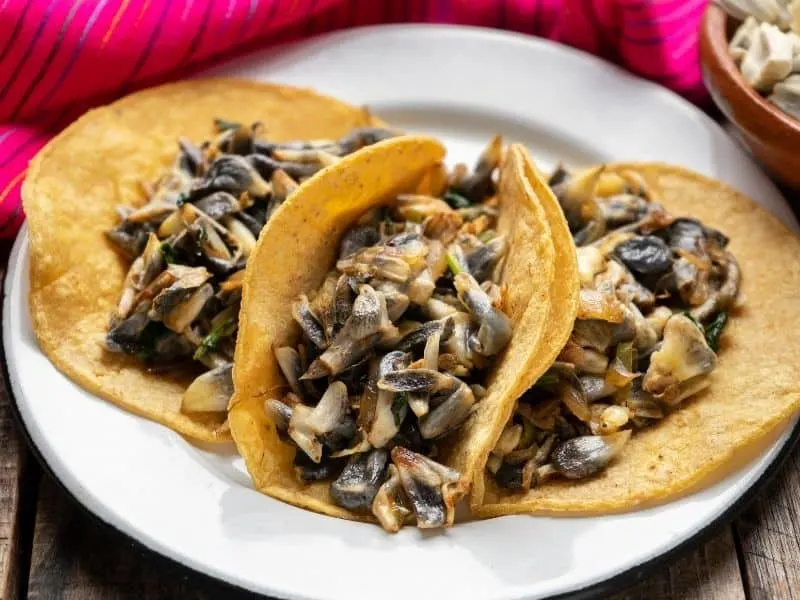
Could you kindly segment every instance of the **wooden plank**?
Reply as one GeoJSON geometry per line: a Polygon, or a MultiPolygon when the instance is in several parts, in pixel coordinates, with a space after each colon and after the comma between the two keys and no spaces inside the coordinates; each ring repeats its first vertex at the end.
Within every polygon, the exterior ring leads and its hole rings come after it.
{"type": "Polygon", "coordinates": [[[727,525],[712,539],[701,547],[681,557],[675,562],[629,590],[614,596],[614,600],[745,600],[745,593],[731,528],[727,525]]]}
{"type": "Polygon", "coordinates": [[[19,564],[20,536],[20,525],[19,516],[24,452],[10,414],[7,397],[4,387],[0,381],[0,598],[16,598],[18,590],[17,568],[19,564]]]}
{"type": "Polygon", "coordinates": [[[254,600],[261,597],[232,588],[167,560],[145,549],[90,515],[71,498],[47,475],[42,478],[34,532],[30,574],[27,597],[32,600],[169,600],[178,599],[184,600],[254,600]]]}
{"type": "MultiPolygon", "coordinates": [[[[9,405],[10,394],[3,374],[0,370],[0,598],[11,600],[23,593],[25,589],[32,523],[33,507],[38,479],[38,468],[18,432],[9,405]]],[[[0,242],[0,265],[5,265],[10,249],[10,242],[0,242]]],[[[0,267],[0,282],[3,278],[5,267],[0,267]]],[[[0,360],[6,359],[0,346],[0,360]]]]}
{"type": "Polygon", "coordinates": [[[745,580],[751,600],[791,600],[800,599],[800,445],[794,451],[774,480],[735,523],[733,528],[741,546],[745,580]]]}

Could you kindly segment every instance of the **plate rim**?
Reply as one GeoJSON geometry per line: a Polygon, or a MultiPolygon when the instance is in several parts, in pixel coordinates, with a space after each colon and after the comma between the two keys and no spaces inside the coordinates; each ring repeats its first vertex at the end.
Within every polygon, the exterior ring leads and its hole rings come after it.
{"type": "MultiPolygon", "coordinates": [[[[800,422],[794,427],[772,460],[758,477],[722,512],[694,534],[664,552],[601,581],[567,592],[547,597],[552,598],[593,598],[632,585],[654,571],[657,566],[671,560],[692,545],[704,541],[719,529],[722,524],[729,522],[751,502],[753,498],[780,470],[800,437],[800,422]]],[[[221,577],[199,569],[183,561],[181,555],[170,555],[151,546],[134,534],[125,532],[116,524],[102,517],[82,502],[61,480],[48,463],[31,436],[21,414],[5,357],[7,335],[5,331],[0,355],[3,359],[3,373],[10,398],[11,412],[32,452],[45,471],[51,475],[61,489],[96,520],[118,531],[138,546],[146,548],[160,557],[232,588],[259,594],[221,577]]],[[[339,31],[312,38],[311,42],[326,38],[346,37],[377,30],[424,30],[441,29],[456,34],[461,30],[468,34],[486,35],[500,39],[512,39],[515,43],[524,42],[538,46],[558,46],[559,50],[593,63],[601,63],[603,67],[639,79],[615,65],[602,61],[584,52],[545,40],[517,33],[470,26],[419,24],[393,24],[361,27],[339,31]]],[[[27,230],[25,225],[16,236],[8,264],[15,264],[19,259],[27,230]]],[[[283,45],[266,50],[262,49],[223,63],[218,68],[223,68],[240,60],[251,59],[267,51],[276,51],[281,48],[307,43],[308,40],[283,45]]],[[[676,94],[653,83],[646,82],[662,92],[684,112],[693,108],[676,94]]],[[[4,308],[8,310],[10,303],[9,273],[11,269],[7,268],[3,276],[4,308]]],[[[692,114],[701,115],[710,126],[721,127],[716,122],[697,108],[692,114]]],[[[769,183],[776,195],[780,195],[775,184],[769,183]]]]}

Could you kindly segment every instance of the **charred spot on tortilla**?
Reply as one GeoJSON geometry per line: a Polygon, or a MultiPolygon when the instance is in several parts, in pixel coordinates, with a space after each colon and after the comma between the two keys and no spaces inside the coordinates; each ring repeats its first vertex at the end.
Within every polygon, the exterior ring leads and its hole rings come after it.
{"type": "MultiPolygon", "coordinates": [[[[337,261],[319,288],[299,295],[290,308],[300,335],[295,345],[274,348],[275,359],[291,391],[281,398],[268,397],[264,409],[283,437],[295,444],[302,465],[311,460],[313,473],[325,473],[332,501],[347,510],[373,515],[388,531],[396,531],[408,521],[425,528],[452,525],[456,503],[470,484],[463,474],[437,461],[439,442],[462,425],[482,398],[470,386],[482,380],[495,357],[507,347],[512,334],[511,320],[504,311],[504,289],[499,279],[508,244],[505,236],[497,232],[498,204],[495,181],[502,154],[502,139],[496,136],[481,155],[472,173],[461,165],[445,176],[449,184],[438,197],[420,193],[401,194],[384,207],[366,212],[341,236],[337,261]],[[324,391],[321,397],[303,385],[317,380],[324,391]]],[[[301,482],[310,480],[309,466],[295,471],[301,482]]]]}
{"type": "MultiPolygon", "coordinates": [[[[264,138],[260,121],[247,125],[215,118],[216,136],[197,145],[184,137],[177,140],[178,151],[172,166],[156,179],[143,185],[147,198],[141,206],[118,206],[119,222],[106,236],[123,256],[131,261],[116,311],[111,318],[105,340],[106,350],[138,356],[148,368],[162,372],[198,363],[208,371],[194,380],[183,396],[183,411],[224,413],[233,390],[231,370],[237,333],[242,283],[246,262],[266,221],[305,179],[360,148],[397,135],[389,129],[370,127],[355,129],[338,140],[314,140],[271,142],[264,138]]],[[[306,301],[296,303],[297,317],[312,342],[320,348],[324,343],[324,333],[306,301]]],[[[283,365],[296,360],[283,354],[283,365]]]]}
{"type": "Polygon", "coordinates": [[[601,166],[574,176],[561,166],[550,177],[550,185],[564,212],[577,247],[578,270],[581,282],[578,313],[570,339],[549,371],[518,402],[513,418],[508,422],[486,465],[501,489],[526,492],[551,478],[578,480],[598,475],[617,457],[633,433],[662,419],[683,401],[706,388],[716,364],[720,337],[740,291],[740,268],[724,234],[693,218],[674,218],[654,198],[644,181],[634,172],[609,173],[601,166]]]}

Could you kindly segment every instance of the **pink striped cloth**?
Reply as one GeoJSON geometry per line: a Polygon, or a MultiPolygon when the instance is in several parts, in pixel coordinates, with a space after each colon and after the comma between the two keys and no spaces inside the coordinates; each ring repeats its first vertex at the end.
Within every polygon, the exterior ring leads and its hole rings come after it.
{"type": "Polygon", "coordinates": [[[105,103],[139,88],[175,79],[226,57],[279,42],[357,25],[396,22],[455,23],[499,28],[550,38],[598,55],[660,83],[696,102],[705,101],[698,60],[697,39],[698,22],[707,0],[122,0],[2,0],[0,11],[0,238],[13,237],[24,219],[18,196],[29,159],[58,131],[91,106],[105,103]]]}

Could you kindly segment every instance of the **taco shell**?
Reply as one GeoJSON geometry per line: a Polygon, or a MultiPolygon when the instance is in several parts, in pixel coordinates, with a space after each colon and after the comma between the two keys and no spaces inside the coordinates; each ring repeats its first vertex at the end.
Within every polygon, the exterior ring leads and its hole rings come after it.
{"type": "Polygon", "coordinates": [[[708,479],[782,425],[800,408],[800,387],[796,381],[800,365],[800,347],[794,342],[790,331],[800,299],[800,241],[779,220],[745,196],[722,183],[681,168],[657,164],[610,164],[609,170],[631,170],[639,173],[664,207],[675,216],[692,216],[730,236],[729,248],[741,265],[744,305],[734,311],[721,339],[717,368],[711,373],[711,385],[653,426],[636,432],[609,468],[587,481],[551,481],[520,495],[501,490],[490,477],[485,477],[486,491],[483,504],[474,512],[477,516],[488,517],[519,513],[538,514],[593,514],[619,511],[662,502],[687,491],[708,479]]]}
{"type": "Polygon", "coordinates": [[[154,180],[174,158],[179,135],[197,142],[209,137],[215,116],[247,122],[261,120],[269,138],[277,141],[341,136],[353,128],[375,123],[364,110],[306,90],[230,79],[208,79],[171,84],[130,95],[110,105],[90,111],[52,140],[32,161],[22,192],[30,240],[30,310],[34,329],[42,349],[58,369],[87,390],[133,412],[170,427],[180,433],[199,440],[220,442],[231,438],[227,424],[221,416],[189,416],[180,412],[182,394],[197,373],[174,376],[148,373],[135,359],[105,352],[100,346],[111,314],[117,303],[128,266],[105,239],[104,232],[117,224],[116,205],[141,203],[144,199],[139,182],[154,180]]]}
{"type": "MultiPolygon", "coordinates": [[[[308,181],[269,221],[252,256],[245,282],[234,372],[235,394],[228,413],[233,437],[257,488],[270,496],[322,514],[358,520],[373,520],[371,515],[355,514],[332,503],[328,481],[304,485],[296,480],[292,464],[295,448],[282,441],[264,411],[264,400],[280,395],[286,386],[271,348],[292,343],[296,333],[289,305],[301,293],[318,288],[335,260],[342,234],[369,208],[390,200],[394,194],[442,159],[444,150],[435,140],[399,138],[372,146],[340,162],[323,176],[308,181]]],[[[532,196],[523,194],[520,177],[512,176],[513,166],[507,159],[501,167],[500,188],[501,217],[497,229],[508,236],[509,246],[503,277],[508,293],[505,309],[515,327],[510,343],[493,367],[493,374],[487,383],[488,393],[437,460],[461,472],[470,482],[481,469],[514,406],[514,399],[538,378],[535,353],[549,310],[555,253],[544,211],[532,196]]]]}

